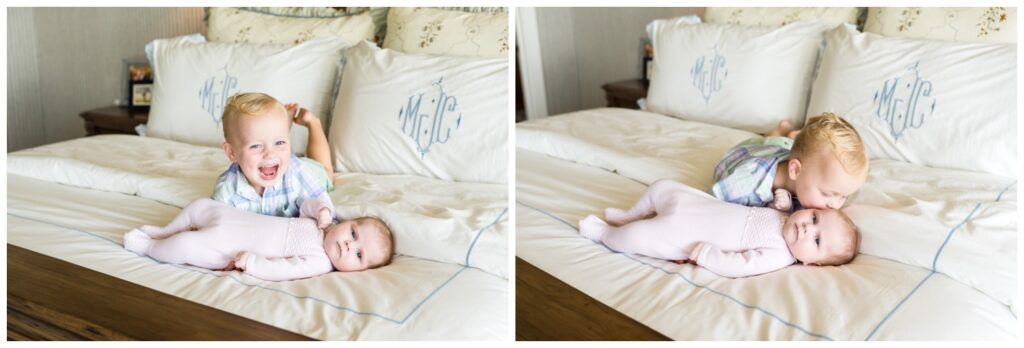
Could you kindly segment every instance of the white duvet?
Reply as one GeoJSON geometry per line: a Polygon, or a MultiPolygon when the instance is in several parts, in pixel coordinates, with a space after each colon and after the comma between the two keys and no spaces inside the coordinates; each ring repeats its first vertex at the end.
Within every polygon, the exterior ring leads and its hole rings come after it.
{"type": "Polygon", "coordinates": [[[795,266],[761,276],[738,279],[721,278],[699,267],[616,253],[578,236],[577,220],[609,206],[629,207],[650,182],[665,176],[707,191],[714,166],[728,148],[748,137],[750,133],[624,109],[595,109],[551,117],[517,126],[516,232],[517,256],[659,332],[676,339],[831,339],[835,340],[894,339],[1002,339],[1014,337],[1016,317],[1016,179],[999,176],[916,166],[892,161],[873,161],[867,182],[844,209],[862,230],[861,254],[849,265],[826,268],[795,266]]]}
{"type": "Polygon", "coordinates": [[[219,173],[229,165],[220,149],[195,146],[160,139],[114,135],[83,138],[8,154],[8,243],[16,245],[184,298],[319,339],[502,339],[508,336],[508,226],[507,192],[504,185],[456,183],[411,176],[377,176],[361,174],[337,174],[335,190],[330,193],[340,217],[347,218],[368,214],[378,215],[390,225],[396,238],[396,257],[391,265],[367,272],[331,274],[292,282],[267,282],[236,272],[217,272],[192,267],[164,264],[129,253],[120,246],[123,233],[142,224],[166,224],[191,200],[209,196],[219,173]]]}

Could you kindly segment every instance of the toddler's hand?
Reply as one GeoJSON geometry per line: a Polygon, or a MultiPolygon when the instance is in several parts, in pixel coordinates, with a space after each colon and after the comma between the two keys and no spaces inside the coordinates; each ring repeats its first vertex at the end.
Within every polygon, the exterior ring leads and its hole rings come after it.
{"type": "Polygon", "coordinates": [[[300,108],[297,103],[288,103],[290,104],[285,104],[285,108],[289,117],[293,117],[293,121],[298,124],[304,126],[308,128],[312,122],[319,122],[319,118],[312,112],[305,108],[300,108]]]}
{"type": "Polygon", "coordinates": [[[330,210],[327,208],[322,208],[320,211],[317,219],[318,227],[322,229],[330,225],[332,221],[332,216],[330,210]]]}
{"type": "Polygon", "coordinates": [[[773,201],[769,205],[770,207],[777,210],[787,212],[791,210],[793,206],[792,203],[792,196],[787,190],[783,189],[776,189],[774,192],[774,197],[773,201]]]}

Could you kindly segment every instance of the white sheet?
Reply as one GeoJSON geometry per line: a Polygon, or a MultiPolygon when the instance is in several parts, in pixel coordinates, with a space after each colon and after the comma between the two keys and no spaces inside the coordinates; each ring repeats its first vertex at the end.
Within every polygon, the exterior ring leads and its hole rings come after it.
{"type": "Polygon", "coordinates": [[[619,311],[674,339],[833,339],[837,340],[890,339],[1003,339],[1014,338],[1016,286],[1016,240],[1016,187],[1013,179],[973,173],[934,169],[876,160],[863,190],[852,198],[848,212],[863,232],[862,254],[847,266],[824,268],[794,266],[761,276],[733,280],[719,277],[698,267],[615,253],[578,236],[576,221],[609,206],[628,207],[658,172],[701,189],[709,188],[711,169],[726,149],[735,143],[736,131],[694,124],[670,125],[668,117],[618,109],[598,109],[558,116],[518,126],[516,235],[518,256],[619,311]],[[615,144],[626,136],[646,140],[643,147],[615,144]],[[685,155],[657,161],[658,152],[685,155]],[[689,131],[658,136],[665,129],[685,129],[689,131]],[[704,152],[686,149],[691,144],[702,144],[704,152]],[[633,172],[635,162],[651,170],[633,172]],[[938,254],[937,273],[930,269],[938,254]],[[708,178],[693,177],[706,171],[708,178]]]}
{"type": "MultiPolygon", "coordinates": [[[[399,175],[384,176],[350,173],[337,175],[336,189],[329,193],[340,217],[351,218],[370,214],[380,217],[389,224],[396,236],[396,253],[452,263],[469,264],[504,278],[508,278],[507,243],[507,191],[505,185],[451,182],[415,176],[399,175]],[[469,250],[478,248],[486,252],[474,252],[471,260],[467,259],[469,250]]],[[[162,139],[120,135],[108,135],[76,139],[11,153],[8,158],[8,173],[64,184],[135,195],[182,208],[196,199],[210,196],[217,178],[230,164],[220,149],[186,144],[162,139]]]]}
{"type": "MultiPolygon", "coordinates": [[[[267,282],[236,272],[217,272],[185,266],[163,264],[127,252],[120,246],[123,232],[143,224],[166,224],[181,210],[176,203],[207,195],[199,188],[213,170],[203,169],[221,164],[222,153],[163,140],[120,136],[99,136],[8,154],[8,243],[67,261],[179,297],[319,339],[504,339],[508,337],[507,214],[504,186],[475,186],[396,176],[385,177],[351,174],[339,176],[337,189],[332,194],[341,214],[380,212],[396,232],[397,246],[402,252],[400,231],[417,224],[423,233],[441,225],[447,238],[425,243],[429,246],[449,245],[426,258],[401,254],[387,267],[360,273],[337,273],[291,282],[267,282]],[[447,191],[451,196],[431,200],[429,195],[447,191]],[[161,161],[145,155],[174,160],[161,161]],[[196,166],[182,166],[188,160],[196,166]],[[77,187],[70,184],[100,187],[77,187]]],[[[406,234],[412,239],[429,237],[406,234]]]]}

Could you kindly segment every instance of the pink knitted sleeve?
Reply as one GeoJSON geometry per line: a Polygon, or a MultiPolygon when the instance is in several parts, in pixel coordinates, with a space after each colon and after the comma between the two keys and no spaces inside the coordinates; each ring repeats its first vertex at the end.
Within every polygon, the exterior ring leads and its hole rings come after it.
{"type": "Polygon", "coordinates": [[[696,263],[721,276],[733,278],[751,276],[771,272],[783,268],[792,264],[796,261],[787,250],[775,248],[760,248],[741,251],[723,251],[711,244],[703,243],[697,253],[696,263]]]}

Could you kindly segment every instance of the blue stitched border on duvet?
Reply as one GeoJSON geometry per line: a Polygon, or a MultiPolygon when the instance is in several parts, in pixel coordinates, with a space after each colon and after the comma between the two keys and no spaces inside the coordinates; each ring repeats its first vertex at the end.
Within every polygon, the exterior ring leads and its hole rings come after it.
{"type": "MultiPolygon", "coordinates": [[[[769,311],[758,306],[747,304],[733,297],[704,285],[696,283],[680,273],[670,272],[662,268],[635,258],[627,254],[613,251],[602,244],[595,243],[612,252],[623,256],[634,261],[661,271],[667,274],[674,275],[682,279],[691,285],[695,287],[704,289],[730,300],[746,308],[761,312],[778,321],[785,325],[796,329],[810,336],[821,339],[833,341],[834,339],[824,335],[811,332],[799,326],[788,321],[769,311]]],[[[517,200],[517,203],[521,205],[542,213],[566,225],[574,230],[578,230],[575,226],[560,218],[543,210],[530,206],[517,200]]]]}
{"type": "MultiPolygon", "coordinates": [[[[242,285],[277,292],[298,299],[310,300],[339,310],[361,315],[376,317],[400,325],[404,324],[417,310],[437,293],[444,288],[456,277],[469,268],[480,269],[468,265],[468,261],[477,240],[484,231],[496,225],[509,209],[505,208],[493,222],[477,231],[476,235],[466,254],[467,265],[463,265],[446,280],[419,302],[401,319],[390,318],[382,314],[362,311],[332,303],[316,297],[296,295],[286,291],[257,284],[247,283],[236,277],[231,273],[217,274],[211,271],[197,269],[181,265],[163,263],[148,257],[145,257],[155,264],[166,265],[188,271],[222,278],[226,277],[242,285]]],[[[14,214],[8,213],[7,215],[83,233],[111,243],[121,247],[121,243],[92,232],[73,228],[14,214]]]]}

